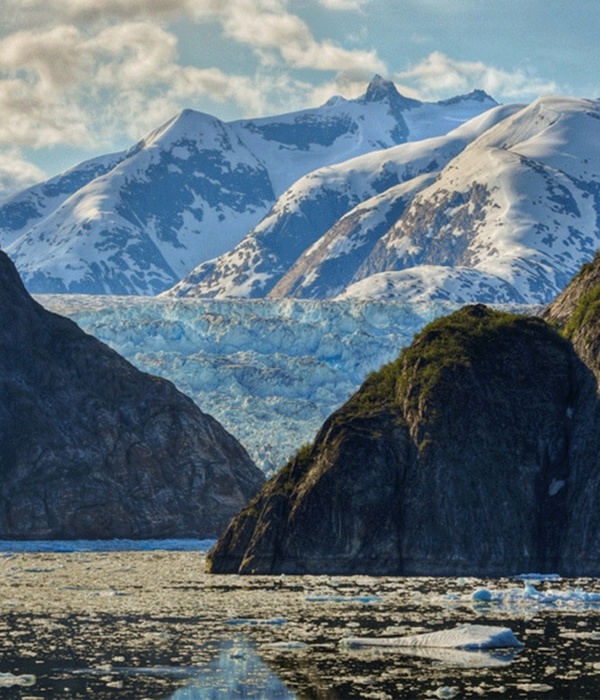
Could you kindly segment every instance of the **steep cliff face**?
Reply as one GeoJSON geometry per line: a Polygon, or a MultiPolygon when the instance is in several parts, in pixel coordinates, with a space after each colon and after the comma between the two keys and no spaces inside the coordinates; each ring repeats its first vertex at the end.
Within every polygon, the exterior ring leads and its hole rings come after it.
{"type": "Polygon", "coordinates": [[[264,479],[243,448],[218,422],[201,412],[191,400],[179,393],[171,383],[142,373],[96,339],[83,333],[73,322],[46,311],[29,296],[9,259],[0,251],[0,511],[0,538],[102,538],[215,537],[232,517],[257,491],[264,479]]]}
{"type": "Polygon", "coordinates": [[[600,254],[596,254],[592,262],[583,266],[568,286],[546,310],[543,315],[546,320],[556,325],[571,342],[577,355],[582,360],[577,373],[578,399],[572,407],[574,429],[570,447],[571,474],[568,482],[567,507],[570,514],[570,526],[565,534],[563,558],[565,570],[592,575],[600,574],[600,434],[600,402],[598,385],[600,380],[600,254]]]}
{"type": "MultiPolygon", "coordinates": [[[[210,554],[209,567],[215,572],[414,574],[418,575],[497,574],[531,570],[554,570],[564,564],[566,548],[572,545],[578,525],[574,521],[569,486],[573,471],[578,485],[586,480],[570,457],[578,407],[593,379],[566,339],[540,319],[495,312],[479,305],[465,308],[426,327],[396,361],[370,376],[356,395],[324,424],[312,447],[306,448],[262,489],[249,506],[236,517],[210,554]]],[[[569,567],[580,572],[596,565],[589,557],[579,560],[569,559],[569,567]]]]}

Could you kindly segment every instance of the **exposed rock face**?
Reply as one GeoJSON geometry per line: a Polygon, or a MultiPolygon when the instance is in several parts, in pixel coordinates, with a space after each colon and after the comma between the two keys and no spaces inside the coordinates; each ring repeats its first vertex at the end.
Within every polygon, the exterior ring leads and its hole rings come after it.
{"type": "Polygon", "coordinates": [[[29,296],[8,257],[0,251],[0,491],[0,539],[215,537],[264,482],[262,474],[250,459],[242,446],[216,422],[168,382],[140,372],[109,348],[79,329],[75,323],[45,310],[29,296]]]}
{"type": "Polygon", "coordinates": [[[599,475],[600,457],[600,405],[598,383],[600,379],[600,254],[596,254],[593,262],[584,265],[568,286],[546,310],[543,316],[550,322],[558,325],[569,339],[583,364],[579,366],[577,379],[578,398],[573,407],[574,433],[570,448],[571,475],[568,482],[567,505],[571,518],[564,540],[564,569],[596,576],[600,573],[600,481],[599,475]]]}
{"type": "Polygon", "coordinates": [[[501,313],[476,304],[429,324],[395,362],[372,374],[348,403],[326,421],[312,446],[301,451],[234,520],[210,554],[209,565],[214,572],[269,573],[354,573],[424,575],[494,575],[533,571],[558,571],[566,575],[600,575],[600,474],[599,407],[595,378],[567,338],[541,319],[501,313]]]}

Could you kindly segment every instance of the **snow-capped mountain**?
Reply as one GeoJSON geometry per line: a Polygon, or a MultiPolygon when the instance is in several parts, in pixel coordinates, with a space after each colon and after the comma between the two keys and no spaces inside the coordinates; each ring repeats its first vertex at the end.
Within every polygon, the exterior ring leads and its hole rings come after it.
{"type": "Polygon", "coordinates": [[[526,106],[508,106],[492,109],[443,137],[407,143],[308,174],[282,195],[267,217],[232,251],[199,267],[169,293],[181,295],[215,297],[293,296],[303,298],[355,297],[412,300],[444,299],[455,302],[546,303],[562,289],[584,261],[590,260],[600,244],[600,102],[545,96],[526,106]]]}
{"type": "Polygon", "coordinates": [[[126,152],[89,161],[55,178],[6,200],[0,207],[0,243],[12,258],[30,291],[136,294],[155,294],[171,287],[200,263],[228,252],[263,219],[279,196],[292,184],[313,170],[408,141],[441,134],[496,104],[488,95],[479,92],[436,104],[423,103],[400,96],[393,84],[376,76],[362,97],[350,101],[336,96],[320,107],[279,116],[225,123],[212,116],[186,109],[126,152]]]}
{"type": "Polygon", "coordinates": [[[600,101],[547,97],[540,99],[483,134],[447,166],[433,184],[419,192],[393,227],[380,239],[355,276],[356,283],[345,290],[344,295],[377,298],[398,296],[405,300],[442,299],[460,302],[467,301],[545,303],[556,297],[584,262],[591,260],[600,245],[600,101]]]}
{"type": "Polygon", "coordinates": [[[270,208],[274,195],[269,175],[261,161],[239,139],[231,127],[207,115],[185,111],[145,139],[109,169],[76,190],[58,206],[33,221],[20,237],[6,247],[30,291],[155,294],[174,284],[190,267],[190,262],[203,254],[218,255],[236,242],[270,208]]]}
{"type": "Polygon", "coordinates": [[[199,266],[168,294],[180,296],[199,296],[216,298],[280,296],[293,295],[318,298],[332,296],[328,288],[340,291],[352,280],[352,274],[341,283],[343,262],[331,247],[339,238],[355,269],[379,239],[393,225],[415,193],[430,183],[443,166],[459,154],[472,140],[515,111],[516,107],[497,106],[445,135],[403,144],[371,153],[313,171],[297,181],[282,195],[267,216],[232,251],[199,266]],[[314,268],[323,262],[325,281],[313,282],[320,273],[314,268]],[[371,212],[369,226],[376,231],[366,230],[365,207],[371,212]],[[352,233],[353,227],[349,221],[365,226],[364,230],[352,233]],[[306,293],[298,293],[307,274],[306,293]],[[331,270],[325,259],[337,258],[331,270]]]}

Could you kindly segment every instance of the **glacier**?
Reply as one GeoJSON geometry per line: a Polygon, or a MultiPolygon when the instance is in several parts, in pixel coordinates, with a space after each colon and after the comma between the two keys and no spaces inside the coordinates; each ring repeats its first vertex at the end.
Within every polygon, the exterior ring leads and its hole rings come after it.
{"type": "MultiPolygon", "coordinates": [[[[324,420],[356,391],[369,373],[395,358],[425,324],[459,307],[445,301],[416,303],[345,300],[312,301],[292,299],[270,300],[224,300],[156,297],[65,295],[36,295],[36,299],[49,310],[72,318],[81,328],[106,343],[142,370],[169,379],[241,441],[259,467],[268,475],[281,467],[304,443],[311,442],[324,420]]],[[[534,311],[536,307],[509,307],[518,311],[534,311]]]]}

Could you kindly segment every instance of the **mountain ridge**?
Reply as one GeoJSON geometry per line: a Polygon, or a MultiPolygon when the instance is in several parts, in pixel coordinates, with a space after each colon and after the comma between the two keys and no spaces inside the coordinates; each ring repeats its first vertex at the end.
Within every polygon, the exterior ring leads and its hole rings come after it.
{"type": "Polygon", "coordinates": [[[369,199],[402,184],[418,193],[425,184],[417,179],[428,173],[434,176],[474,138],[516,110],[516,106],[497,106],[443,135],[422,141],[407,143],[360,156],[344,162],[315,170],[296,181],[277,201],[266,217],[233,249],[216,259],[203,263],[165,295],[172,296],[204,296],[213,298],[279,296],[274,289],[284,276],[295,275],[294,266],[302,264],[305,255],[328,235],[330,230],[357,207],[365,205],[369,199]]]}
{"type": "Polygon", "coordinates": [[[527,105],[510,105],[493,108],[441,138],[403,144],[312,173],[295,183],[277,202],[266,218],[231,251],[200,266],[166,294],[170,295],[227,298],[261,297],[398,299],[404,301],[449,301],[457,303],[548,303],[563,289],[582,263],[591,260],[600,242],[600,105],[599,101],[548,96],[527,105]],[[363,230],[364,209],[369,208],[373,227],[363,230]],[[393,188],[403,183],[406,189],[402,205],[393,188]],[[395,222],[388,210],[395,200],[395,222]],[[418,148],[424,157],[429,153],[429,160],[418,160],[418,148]],[[436,176],[428,181],[421,178],[426,172],[436,176]]]}
{"type": "Polygon", "coordinates": [[[420,103],[401,97],[393,84],[376,76],[361,98],[332,100],[319,107],[277,116],[224,122],[210,115],[186,109],[153,131],[127,151],[87,161],[65,173],[10,198],[0,205],[0,243],[16,264],[29,290],[38,293],[70,292],[154,295],[170,288],[197,265],[230,250],[266,215],[280,194],[294,182],[314,169],[405,141],[419,122],[418,113],[426,110],[427,118],[419,127],[419,137],[450,129],[450,119],[463,120],[496,104],[490,97],[482,102],[465,97],[452,104],[420,103]],[[411,113],[410,126],[403,117],[407,109],[411,113]]]}

